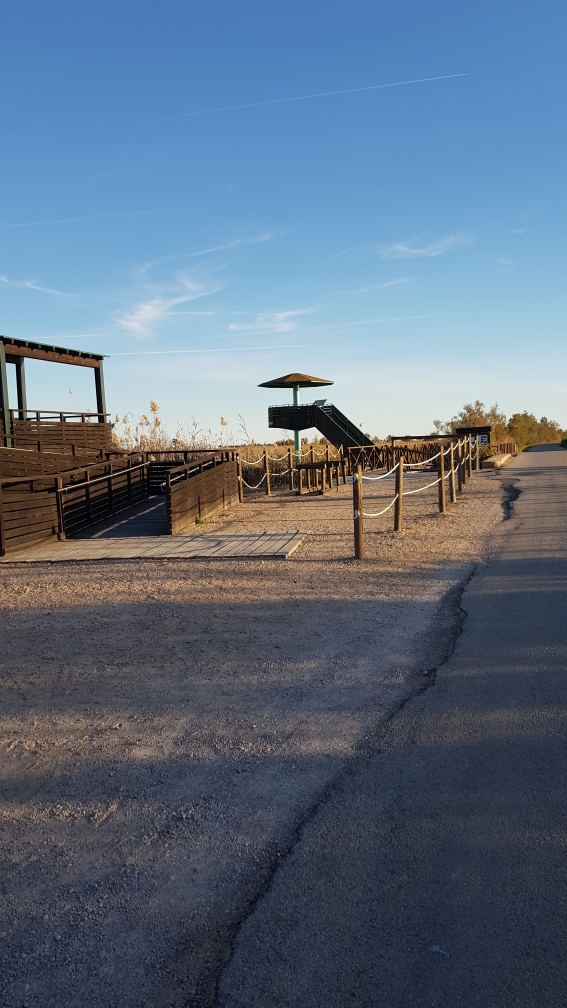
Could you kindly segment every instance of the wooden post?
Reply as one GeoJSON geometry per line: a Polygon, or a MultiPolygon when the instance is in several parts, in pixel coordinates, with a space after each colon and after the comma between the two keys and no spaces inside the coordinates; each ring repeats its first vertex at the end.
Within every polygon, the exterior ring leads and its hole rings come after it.
{"type": "Polygon", "coordinates": [[[87,469],[85,469],[85,480],[86,484],[85,489],[85,499],[87,514],[88,523],[91,524],[92,522],[91,505],[91,497],[89,484],[90,478],[90,471],[87,469]]]}
{"type": "Polygon", "coordinates": [[[474,465],[475,471],[479,471],[480,467],[479,450],[479,438],[478,433],[475,437],[475,461],[474,465]]]}
{"type": "Polygon", "coordinates": [[[4,521],[4,516],[2,498],[2,483],[0,479],[0,556],[5,556],[6,554],[5,532],[4,521]]]}
{"type": "Polygon", "coordinates": [[[359,560],[364,558],[363,519],[363,515],[362,510],[363,506],[362,489],[362,467],[358,464],[353,475],[353,501],[354,523],[354,538],[355,558],[359,560]]]}
{"type": "Polygon", "coordinates": [[[399,453],[396,472],[395,487],[396,499],[394,507],[394,531],[401,531],[403,522],[403,493],[404,471],[404,453],[399,453]]]}
{"type": "Polygon", "coordinates": [[[10,447],[14,446],[10,436],[11,434],[11,419],[9,407],[9,398],[5,351],[3,343],[0,343],[0,411],[2,414],[4,429],[4,447],[10,447]]]}
{"type": "Polygon", "coordinates": [[[438,479],[439,477],[438,490],[439,511],[442,515],[446,513],[445,479],[444,450],[442,442],[440,445],[440,453],[437,461],[438,479]]]}
{"type": "Polygon", "coordinates": [[[236,456],[237,466],[238,497],[240,503],[243,503],[244,498],[243,489],[242,464],[240,454],[239,452],[236,456]]]}
{"type": "Polygon", "coordinates": [[[290,491],[293,491],[294,487],[294,478],[293,459],[293,455],[291,447],[288,450],[289,484],[290,491]]]}
{"type": "Polygon", "coordinates": [[[266,480],[265,478],[266,490],[266,495],[271,495],[270,475],[269,464],[269,460],[267,450],[264,450],[263,457],[264,455],[264,465],[266,480]]]}
{"type": "Polygon", "coordinates": [[[453,441],[451,441],[449,447],[449,468],[450,473],[449,478],[450,500],[451,503],[455,503],[457,494],[456,493],[455,470],[454,445],[453,441]]]}
{"type": "Polygon", "coordinates": [[[63,483],[62,477],[56,477],[55,483],[56,495],[56,503],[58,519],[58,539],[62,541],[66,540],[64,518],[64,510],[62,493],[63,483]]]}
{"type": "Polygon", "coordinates": [[[472,435],[468,435],[467,456],[467,462],[468,478],[472,477],[472,435]]]}
{"type": "Polygon", "coordinates": [[[455,465],[457,490],[457,494],[462,494],[462,479],[461,462],[461,458],[460,439],[456,445],[456,460],[455,465]]]}

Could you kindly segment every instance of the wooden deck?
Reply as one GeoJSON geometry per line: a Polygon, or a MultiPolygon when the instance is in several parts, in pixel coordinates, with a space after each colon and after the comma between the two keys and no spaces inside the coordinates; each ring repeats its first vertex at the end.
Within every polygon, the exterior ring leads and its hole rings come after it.
{"type": "Polygon", "coordinates": [[[94,560],[142,559],[287,559],[303,541],[304,535],[297,531],[235,534],[207,533],[172,536],[162,535],[86,538],[67,540],[63,542],[52,541],[11,554],[1,559],[0,563],[59,562],[94,560]]]}

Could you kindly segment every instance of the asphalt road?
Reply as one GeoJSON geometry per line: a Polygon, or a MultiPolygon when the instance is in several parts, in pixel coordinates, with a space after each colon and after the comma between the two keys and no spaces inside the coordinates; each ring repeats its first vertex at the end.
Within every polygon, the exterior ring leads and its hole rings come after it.
{"type": "Polygon", "coordinates": [[[277,870],[267,891],[238,931],[232,957],[217,986],[216,1008],[473,1008],[553,1008],[567,1004],[567,881],[565,804],[567,737],[567,451],[542,450],[517,456],[495,479],[514,481],[520,493],[502,527],[494,558],[474,575],[460,603],[466,615],[452,657],[437,671],[433,685],[404,705],[378,740],[351,764],[350,769],[305,826],[293,850],[277,870]]]}

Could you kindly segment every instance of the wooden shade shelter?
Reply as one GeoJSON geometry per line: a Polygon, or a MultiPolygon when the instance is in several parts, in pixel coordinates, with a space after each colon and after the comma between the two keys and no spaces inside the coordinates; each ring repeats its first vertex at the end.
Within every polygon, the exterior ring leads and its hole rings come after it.
{"type": "Polygon", "coordinates": [[[11,425],[8,393],[7,364],[14,364],[16,368],[17,406],[20,420],[26,420],[27,406],[24,363],[26,358],[93,368],[94,374],[96,399],[98,419],[100,423],[106,423],[106,409],[103,374],[103,356],[85,351],[58,347],[0,335],[0,409],[4,424],[4,435],[9,438],[11,425]]]}

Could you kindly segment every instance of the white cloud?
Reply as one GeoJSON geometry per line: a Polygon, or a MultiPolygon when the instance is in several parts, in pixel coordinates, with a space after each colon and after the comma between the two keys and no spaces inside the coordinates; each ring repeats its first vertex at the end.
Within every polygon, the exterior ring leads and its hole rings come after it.
{"type": "Polygon", "coordinates": [[[432,244],[418,248],[412,243],[404,242],[392,243],[381,250],[380,254],[382,259],[418,258],[435,257],[456,250],[472,243],[474,239],[470,232],[465,231],[449,235],[432,244]]]}
{"type": "Polygon", "coordinates": [[[241,324],[230,323],[229,328],[232,332],[239,333],[264,333],[287,332],[295,330],[297,327],[296,317],[311,313],[311,309],[306,309],[302,310],[293,310],[274,312],[258,313],[254,321],[250,323],[241,324]]]}
{"type": "Polygon", "coordinates": [[[6,286],[22,289],[28,289],[60,297],[71,297],[71,294],[39,285],[37,282],[32,280],[18,281],[10,280],[6,275],[0,275],[0,283],[6,286]]]}
{"type": "Polygon", "coordinates": [[[169,315],[182,313],[171,310],[178,305],[185,304],[194,300],[214,294],[222,289],[222,284],[212,288],[205,288],[203,284],[186,277],[178,276],[176,284],[177,290],[161,291],[154,296],[139,302],[132,308],[115,317],[115,321],[137,339],[149,339],[153,334],[155,328],[163,319],[169,315]]]}

